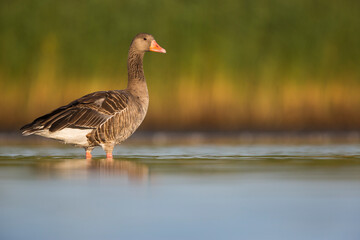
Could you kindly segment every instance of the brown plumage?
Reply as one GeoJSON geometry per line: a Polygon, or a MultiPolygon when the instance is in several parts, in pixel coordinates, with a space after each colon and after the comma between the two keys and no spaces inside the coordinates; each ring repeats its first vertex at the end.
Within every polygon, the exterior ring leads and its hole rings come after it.
{"type": "Polygon", "coordinates": [[[130,47],[128,57],[128,85],[126,89],[122,90],[101,91],[88,94],[64,106],[60,107],[49,113],[36,119],[31,123],[24,126],[20,129],[23,135],[29,135],[34,134],[63,141],[63,142],[72,144],[86,148],[86,157],[91,159],[91,150],[96,146],[102,146],[108,158],[112,158],[112,152],[115,145],[121,143],[134,133],[145,117],[148,108],[149,100],[148,92],[143,70],[143,57],[145,52],[150,51],[166,53],[166,51],[157,44],[152,35],[142,33],[135,36],[130,47]]]}

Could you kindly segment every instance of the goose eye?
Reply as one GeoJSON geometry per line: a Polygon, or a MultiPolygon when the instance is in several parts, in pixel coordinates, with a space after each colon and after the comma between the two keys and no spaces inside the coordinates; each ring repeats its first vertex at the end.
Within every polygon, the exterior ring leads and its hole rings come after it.
{"type": "Polygon", "coordinates": [[[145,42],[147,39],[148,38],[144,38],[145,42]]]}

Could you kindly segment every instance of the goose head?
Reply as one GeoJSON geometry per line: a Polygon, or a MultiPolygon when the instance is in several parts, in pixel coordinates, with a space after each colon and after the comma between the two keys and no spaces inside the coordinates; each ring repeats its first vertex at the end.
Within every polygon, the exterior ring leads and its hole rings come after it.
{"type": "Polygon", "coordinates": [[[136,35],[132,42],[131,47],[132,47],[138,51],[141,52],[153,51],[154,52],[166,53],[166,50],[158,45],[154,38],[151,34],[141,33],[137,35],[136,35]]]}

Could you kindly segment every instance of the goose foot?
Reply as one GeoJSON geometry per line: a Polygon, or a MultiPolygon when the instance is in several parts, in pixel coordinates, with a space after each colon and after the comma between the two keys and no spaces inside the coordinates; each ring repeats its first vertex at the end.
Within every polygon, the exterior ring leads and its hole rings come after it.
{"type": "Polygon", "coordinates": [[[85,147],[86,154],[85,152],[86,159],[92,159],[91,151],[93,150],[93,146],[92,148],[90,147],[86,148],[85,147]]]}
{"type": "Polygon", "coordinates": [[[103,149],[106,153],[106,158],[109,159],[113,159],[113,154],[112,154],[115,144],[113,143],[109,143],[111,142],[107,143],[103,145],[102,146],[103,149]]]}
{"type": "Polygon", "coordinates": [[[91,159],[92,157],[91,153],[87,151],[86,152],[86,159],[91,159]]]}

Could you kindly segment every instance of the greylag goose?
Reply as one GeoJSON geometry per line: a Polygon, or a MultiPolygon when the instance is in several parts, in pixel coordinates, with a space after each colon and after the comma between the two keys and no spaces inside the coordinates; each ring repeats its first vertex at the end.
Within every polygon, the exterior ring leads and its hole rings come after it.
{"type": "Polygon", "coordinates": [[[139,126],[145,117],[148,108],[149,98],[147,86],[143,70],[143,59],[145,52],[149,51],[166,53],[166,50],[159,46],[152,35],[143,33],[136,35],[131,44],[129,49],[127,66],[128,70],[128,84],[126,89],[120,90],[100,91],[88,94],[80,98],[73,101],[67,105],[60,107],[49,113],[36,119],[31,123],[24,126],[20,129],[25,136],[33,134],[62,141],[66,143],[85,148],[87,159],[91,158],[91,152],[95,146],[101,146],[106,153],[107,158],[113,158],[112,154],[114,146],[122,142],[132,135],[139,126]]]}

